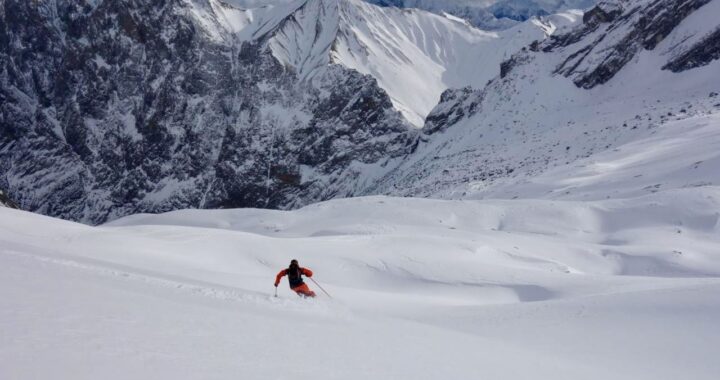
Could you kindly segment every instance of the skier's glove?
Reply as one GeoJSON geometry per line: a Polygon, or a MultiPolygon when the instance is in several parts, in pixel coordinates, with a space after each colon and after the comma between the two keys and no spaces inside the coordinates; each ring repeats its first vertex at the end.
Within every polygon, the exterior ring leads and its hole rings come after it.
{"type": "Polygon", "coordinates": [[[278,287],[278,284],[276,283],[273,285],[276,287],[278,287]]]}

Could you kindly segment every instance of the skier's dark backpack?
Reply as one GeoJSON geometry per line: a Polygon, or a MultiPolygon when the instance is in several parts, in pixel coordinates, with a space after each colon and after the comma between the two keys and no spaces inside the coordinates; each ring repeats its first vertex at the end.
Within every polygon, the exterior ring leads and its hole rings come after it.
{"type": "Polygon", "coordinates": [[[288,267],[287,272],[289,283],[291,288],[295,288],[304,284],[302,277],[302,271],[298,264],[292,265],[292,264],[288,267]]]}

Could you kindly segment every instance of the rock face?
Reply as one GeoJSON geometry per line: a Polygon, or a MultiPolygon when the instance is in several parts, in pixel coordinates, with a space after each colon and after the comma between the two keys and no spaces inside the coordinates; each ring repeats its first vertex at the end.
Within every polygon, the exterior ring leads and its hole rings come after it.
{"type": "Polygon", "coordinates": [[[472,88],[468,87],[458,90],[447,90],[441,97],[440,102],[426,120],[426,123],[423,129],[424,133],[430,135],[439,132],[461,120],[469,114],[475,113],[478,105],[482,98],[474,96],[475,92],[472,88]]]}
{"type": "Polygon", "coordinates": [[[25,209],[83,222],[98,223],[130,213],[155,212],[191,207],[294,207],[340,195],[349,196],[363,189],[359,173],[366,165],[381,165],[385,160],[407,154],[413,147],[418,134],[407,125],[373,78],[332,64],[309,81],[300,80],[295,70],[280,63],[271,52],[271,40],[296,23],[295,9],[270,9],[252,29],[232,30],[247,14],[217,0],[42,0],[36,1],[8,0],[0,2],[0,183],[25,209]]]}
{"type": "Polygon", "coordinates": [[[588,12],[584,17],[585,27],[574,34],[556,38],[545,46],[543,50],[549,52],[566,48],[573,43],[575,52],[558,66],[555,72],[571,78],[578,87],[588,89],[607,82],[625,66],[641,49],[652,50],[690,14],[711,0],[660,0],[637,2],[622,0],[613,2],[604,2],[588,12]],[[582,37],[586,42],[577,47],[577,42],[582,37]]]}
{"type": "MultiPolygon", "coordinates": [[[[583,26],[525,47],[501,65],[491,65],[501,73],[482,88],[447,89],[420,131],[411,127],[381,85],[397,77],[363,75],[346,62],[377,64],[361,55],[372,47],[395,59],[390,66],[413,67],[417,57],[455,58],[426,40],[428,30],[437,32],[446,21],[468,45],[492,36],[465,34],[466,24],[440,17],[425,18],[395,9],[391,13],[430,22],[404,25],[373,11],[351,13],[348,8],[359,9],[357,0],[303,0],[247,11],[218,0],[0,0],[0,186],[24,209],[88,223],[99,223],[128,214],[190,208],[248,207],[291,208],[330,198],[372,194],[459,197],[512,178],[525,178],[590,155],[657,127],[673,106],[684,115],[703,111],[702,104],[675,104],[692,100],[692,92],[674,93],[675,72],[710,70],[718,62],[718,3],[707,0],[649,0],[604,2],[585,16],[583,26]],[[359,32],[353,28],[372,13],[388,28],[359,32]],[[641,82],[650,69],[668,85],[641,82]],[[662,111],[647,108],[665,96],[662,111]],[[620,84],[610,82],[624,71],[631,70],[620,84]],[[638,89],[654,90],[627,98],[622,96],[638,89]],[[598,104],[597,97],[615,100],[598,104]]],[[[717,75],[693,80],[703,97],[716,92],[717,75]]],[[[475,60],[456,72],[473,74],[486,69],[475,60]]],[[[449,73],[430,59],[426,64],[444,76],[449,73]]],[[[518,41],[497,39],[504,46],[518,41]]]]}
{"type": "Polygon", "coordinates": [[[685,52],[664,66],[663,68],[675,72],[680,72],[706,65],[715,60],[720,59],[720,27],[711,34],[704,38],[699,42],[695,44],[685,52]]]}
{"type": "Polygon", "coordinates": [[[9,198],[5,193],[4,191],[0,190],[0,207],[2,207],[15,208],[15,209],[19,208],[16,203],[9,198]]]}

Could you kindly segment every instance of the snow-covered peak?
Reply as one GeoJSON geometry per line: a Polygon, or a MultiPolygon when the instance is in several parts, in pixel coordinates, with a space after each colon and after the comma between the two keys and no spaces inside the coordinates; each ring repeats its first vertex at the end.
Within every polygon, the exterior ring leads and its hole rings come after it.
{"type": "MultiPolygon", "coordinates": [[[[577,23],[581,17],[579,13],[568,12],[563,15],[532,19],[507,30],[496,32],[488,32],[475,28],[463,19],[447,14],[440,15],[417,9],[405,9],[377,6],[361,0],[299,0],[284,2],[271,2],[259,8],[242,8],[217,0],[204,2],[187,1],[189,12],[214,40],[261,41],[267,45],[276,59],[287,68],[294,71],[303,80],[311,82],[332,64],[338,64],[375,78],[379,86],[388,93],[394,106],[413,125],[421,127],[430,111],[436,106],[442,93],[449,88],[482,87],[491,79],[499,74],[499,64],[520,48],[553,33],[559,28],[577,23]]],[[[256,3],[239,3],[250,6],[256,3]]]]}
{"type": "Polygon", "coordinates": [[[330,63],[330,51],[338,33],[340,16],[339,0],[304,0],[296,10],[285,18],[270,41],[270,47],[274,56],[283,64],[294,69],[303,81],[311,78],[330,63]]]}
{"type": "Polygon", "coordinates": [[[283,1],[276,4],[263,2],[249,3],[258,6],[251,8],[241,7],[239,3],[234,5],[221,0],[209,0],[203,1],[183,0],[187,14],[198,23],[210,38],[217,41],[226,40],[234,40],[239,42],[254,40],[272,31],[290,15],[304,5],[308,0],[283,1]]]}
{"type": "Polygon", "coordinates": [[[394,106],[414,125],[421,127],[427,115],[438,102],[443,91],[449,88],[480,87],[499,73],[499,63],[521,47],[554,32],[556,26],[578,21],[580,17],[560,17],[541,21],[535,20],[501,32],[486,32],[473,27],[463,20],[449,15],[443,16],[420,10],[379,7],[360,0],[305,0],[288,6],[297,7],[280,22],[269,43],[275,57],[286,66],[296,71],[303,80],[311,80],[330,64],[339,64],[374,77],[391,98],[394,106]]]}
{"type": "Polygon", "coordinates": [[[493,76],[502,57],[497,56],[504,53],[497,45],[502,38],[501,34],[484,32],[457,20],[418,10],[403,10],[395,8],[382,8],[359,1],[342,1],[340,32],[332,53],[333,61],[377,78],[379,84],[390,96],[395,106],[413,124],[421,127],[427,114],[438,103],[441,92],[452,87],[479,86],[493,76]]]}

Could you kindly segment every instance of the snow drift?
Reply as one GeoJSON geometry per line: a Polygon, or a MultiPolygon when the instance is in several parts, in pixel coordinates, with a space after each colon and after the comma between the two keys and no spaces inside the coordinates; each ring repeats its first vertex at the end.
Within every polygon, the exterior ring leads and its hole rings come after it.
{"type": "Polygon", "coordinates": [[[0,312],[3,339],[0,345],[0,375],[4,378],[218,378],[265,378],[271,376],[314,379],[385,377],[407,379],[466,378],[470,377],[568,379],[672,379],[684,376],[712,380],[719,369],[713,347],[720,343],[716,321],[720,314],[717,295],[720,290],[720,193],[716,187],[667,191],[631,199],[588,202],[536,200],[448,201],[375,197],[330,201],[294,211],[244,210],[206,211],[188,210],[159,215],[136,215],[97,228],[0,207],[0,291],[5,305],[0,312]],[[281,283],[280,298],[272,297],[274,274],[296,257],[334,297],[300,300],[281,283]]]}

